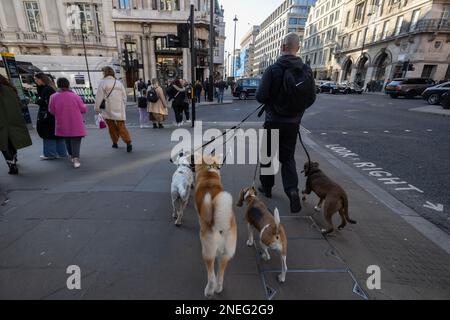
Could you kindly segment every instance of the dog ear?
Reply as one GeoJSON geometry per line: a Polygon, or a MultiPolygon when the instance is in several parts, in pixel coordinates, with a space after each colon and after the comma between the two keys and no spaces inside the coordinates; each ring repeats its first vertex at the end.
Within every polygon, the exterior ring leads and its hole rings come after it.
{"type": "Polygon", "coordinates": [[[258,196],[258,194],[257,190],[253,185],[251,188],[253,191],[255,196],[258,196]]]}
{"type": "Polygon", "coordinates": [[[280,217],[279,212],[277,206],[274,210],[274,218],[277,229],[278,228],[280,224],[280,217]]]}
{"type": "Polygon", "coordinates": [[[238,206],[236,207],[241,207],[243,206],[244,196],[247,190],[245,188],[241,190],[239,195],[239,199],[236,205],[238,206]]]}

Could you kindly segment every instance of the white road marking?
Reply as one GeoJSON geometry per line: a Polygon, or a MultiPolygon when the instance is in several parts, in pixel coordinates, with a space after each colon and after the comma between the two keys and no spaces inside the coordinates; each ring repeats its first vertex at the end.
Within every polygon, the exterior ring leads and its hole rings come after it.
{"type": "Polygon", "coordinates": [[[434,130],[430,129],[425,130],[428,132],[432,132],[434,130]]]}
{"type": "Polygon", "coordinates": [[[405,130],[405,132],[409,132],[408,133],[412,131],[410,130],[405,130]]]}
{"type": "Polygon", "coordinates": [[[347,135],[349,133],[345,132],[342,132],[343,135],[347,135]]]}
{"type": "Polygon", "coordinates": [[[444,205],[442,204],[434,204],[428,201],[427,200],[426,204],[423,205],[423,207],[431,209],[439,212],[443,212],[444,210],[444,205]]]}
{"type": "Polygon", "coordinates": [[[360,160],[359,155],[346,148],[341,146],[338,144],[334,144],[330,145],[326,145],[326,147],[343,158],[350,158],[353,162],[354,166],[362,171],[366,171],[372,177],[376,178],[380,182],[386,185],[390,185],[394,186],[394,191],[415,191],[423,194],[424,191],[395,176],[391,173],[378,166],[374,163],[370,162],[358,162],[362,160],[360,160]]]}
{"type": "Polygon", "coordinates": [[[365,134],[366,134],[370,133],[367,131],[362,132],[365,134]]]}
{"type": "Polygon", "coordinates": [[[327,135],[327,133],[321,133],[321,135],[327,135]]]}
{"type": "Polygon", "coordinates": [[[390,133],[390,131],[386,130],[385,129],[384,133],[390,133]]]}

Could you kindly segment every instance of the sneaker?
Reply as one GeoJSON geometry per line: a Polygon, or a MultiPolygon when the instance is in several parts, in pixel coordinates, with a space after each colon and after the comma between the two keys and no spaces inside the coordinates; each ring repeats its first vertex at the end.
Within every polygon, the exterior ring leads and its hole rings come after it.
{"type": "Polygon", "coordinates": [[[158,125],[155,123],[153,123],[153,129],[158,129],[158,125]]]}
{"type": "Polygon", "coordinates": [[[298,191],[291,191],[288,195],[288,196],[290,200],[290,208],[292,213],[298,213],[300,212],[302,208],[301,206],[300,199],[298,191]]]}
{"type": "Polygon", "coordinates": [[[164,129],[164,128],[163,124],[159,124],[159,129],[164,129]]]}
{"type": "Polygon", "coordinates": [[[75,158],[73,160],[73,166],[76,170],[77,169],[81,167],[81,162],[80,164],[79,159],[75,158]]]}
{"type": "Polygon", "coordinates": [[[132,144],[128,144],[127,147],[127,152],[130,153],[131,153],[133,149],[132,144]]]}
{"type": "Polygon", "coordinates": [[[58,158],[56,157],[47,157],[43,155],[42,156],[41,154],[40,159],[44,161],[47,160],[54,160],[58,158]]]}
{"type": "Polygon", "coordinates": [[[10,164],[9,166],[9,170],[8,174],[11,175],[18,175],[19,171],[18,173],[18,168],[16,164],[10,164]]]}
{"type": "Polygon", "coordinates": [[[118,143],[117,145],[116,143],[112,145],[112,148],[117,149],[118,149],[118,143]]]}
{"type": "Polygon", "coordinates": [[[271,197],[272,199],[272,195],[271,190],[269,190],[263,187],[264,186],[259,186],[258,189],[258,191],[262,193],[265,197],[270,199],[271,197]]]}

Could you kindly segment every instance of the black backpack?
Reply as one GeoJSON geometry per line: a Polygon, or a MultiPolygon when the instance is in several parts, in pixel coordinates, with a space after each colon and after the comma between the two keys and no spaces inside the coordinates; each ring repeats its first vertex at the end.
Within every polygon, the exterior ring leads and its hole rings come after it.
{"type": "Polygon", "coordinates": [[[314,77],[311,68],[304,63],[301,68],[292,69],[284,69],[283,78],[279,93],[274,102],[273,107],[276,113],[282,116],[290,117],[294,117],[304,113],[306,109],[310,107],[316,101],[316,90],[314,77]]]}
{"type": "Polygon", "coordinates": [[[147,94],[147,100],[152,103],[156,103],[159,99],[159,98],[154,88],[150,88],[147,94]]]}
{"type": "Polygon", "coordinates": [[[175,98],[175,97],[178,92],[173,86],[174,85],[170,85],[166,90],[166,93],[169,98],[169,101],[175,98]]]}

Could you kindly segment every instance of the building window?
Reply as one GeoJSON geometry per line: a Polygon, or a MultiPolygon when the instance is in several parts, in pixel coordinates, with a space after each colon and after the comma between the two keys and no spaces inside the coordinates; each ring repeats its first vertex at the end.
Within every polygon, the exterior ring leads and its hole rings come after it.
{"type": "Polygon", "coordinates": [[[346,18],[345,27],[348,27],[349,23],[350,15],[350,11],[348,11],[347,14],[346,18]]]}
{"type": "Polygon", "coordinates": [[[334,20],[337,21],[339,17],[340,13],[340,11],[336,11],[335,13],[335,17],[334,20]]]}
{"type": "Polygon", "coordinates": [[[132,1],[130,0],[119,0],[119,9],[130,9],[131,7],[130,2],[132,1]]]}
{"type": "Polygon", "coordinates": [[[389,21],[385,21],[383,25],[382,35],[382,39],[385,39],[387,37],[388,33],[388,25],[389,21]]]}
{"type": "Polygon", "coordinates": [[[433,78],[434,76],[435,70],[436,72],[437,65],[424,65],[424,67],[422,73],[422,78],[433,78]]]}
{"type": "Polygon", "coordinates": [[[412,14],[411,22],[409,30],[411,32],[415,30],[417,25],[418,20],[420,15],[420,9],[416,10],[414,10],[412,14]]]}
{"type": "Polygon", "coordinates": [[[363,22],[364,19],[363,18],[365,6],[365,2],[363,2],[356,5],[355,12],[354,21],[358,21],[363,22]]]}
{"type": "Polygon", "coordinates": [[[31,2],[24,2],[24,4],[29,25],[29,28],[31,32],[38,32],[42,31],[42,27],[39,8],[37,3],[38,2],[35,1],[31,2]]]}
{"type": "Polygon", "coordinates": [[[395,34],[393,35],[397,35],[396,36],[400,34],[403,23],[403,16],[398,16],[397,19],[395,30],[395,34]]]}
{"type": "Polygon", "coordinates": [[[361,31],[359,31],[358,30],[356,39],[355,44],[358,45],[361,38],[361,31]]]}
{"type": "Polygon", "coordinates": [[[180,5],[179,0],[160,0],[160,10],[163,11],[169,11],[180,10],[180,5]]]}
{"type": "Polygon", "coordinates": [[[375,42],[376,41],[377,33],[378,25],[375,25],[373,31],[372,38],[372,42],[375,42]]]}

